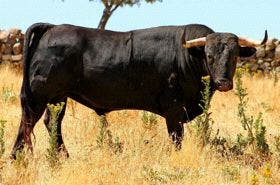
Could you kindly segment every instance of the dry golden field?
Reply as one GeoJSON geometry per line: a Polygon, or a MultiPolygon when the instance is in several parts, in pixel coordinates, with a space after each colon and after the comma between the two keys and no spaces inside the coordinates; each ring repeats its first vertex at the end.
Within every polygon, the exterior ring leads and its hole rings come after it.
{"type": "MultiPolygon", "coordinates": [[[[17,133],[21,112],[19,98],[19,91],[21,83],[21,75],[14,72],[7,67],[3,65],[0,70],[0,120],[6,120],[4,132],[5,152],[0,161],[0,184],[9,185],[45,184],[43,185],[100,184],[188,184],[196,185],[215,184],[280,184],[280,169],[277,162],[280,158],[275,147],[275,137],[280,135],[280,81],[275,86],[273,79],[266,77],[243,77],[242,79],[249,95],[248,114],[256,116],[261,110],[267,131],[266,135],[272,154],[270,158],[256,167],[249,162],[245,157],[240,159],[223,157],[209,147],[200,148],[196,143],[194,137],[190,137],[189,129],[194,123],[185,124],[185,137],[182,150],[175,151],[168,138],[164,118],[158,117],[158,124],[151,128],[144,127],[141,119],[143,111],[132,111],[126,110],[113,112],[108,115],[109,128],[114,138],[118,138],[123,144],[123,152],[115,154],[110,148],[97,148],[97,141],[99,118],[93,111],[73,101],[69,101],[63,124],[63,134],[66,147],[70,155],[69,159],[61,158],[61,167],[52,171],[46,158],[46,151],[48,147],[48,134],[41,119],[37,124],[34,133],[36,137],[36,143],[33,138],[34,150],[33,156],[27,156],[28,164],[25,168],[9,160],[9,155],[17,133]]],[[[211,103],[212,117],[214,121],[213,134],[219,129],[221,136],[235,140],[237,133],[244,133],[237,114],[238,99],[233,90],[226,93],[216,92],[211,103]]]]}

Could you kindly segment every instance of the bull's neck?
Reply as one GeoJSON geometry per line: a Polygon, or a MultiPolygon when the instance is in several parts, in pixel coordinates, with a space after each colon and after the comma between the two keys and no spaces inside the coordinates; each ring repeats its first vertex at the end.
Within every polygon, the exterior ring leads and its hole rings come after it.
{"type": "Polygon", "coordinates": [[[200,50],[199,53],[192,53],[192,51],[186,50],[185,51],[182,56],[182,60],[178,60],[179,64],[179,68],[181,72],[182,78],[181,76],[180,81],[181,85],[185,92],[189,94],[193,94],[195,97],[197,94],[201,89],[203,85],[201,79],[202,81],[202,77],[208,75],[208,71],[206,67],[206,59],[203,50],[200,50]]]}
{"type": "Polygon", "coordinates": [[[198,52],[197,50],[195,54],[194,54],[191,52],[190,51],[188,62],[189,62],[188,69],[190,72],[200,80],[201,78],[201,77],[209,75],[209,70],[207,66],[206,58],[203,50],[199,50],[198,52]]]}

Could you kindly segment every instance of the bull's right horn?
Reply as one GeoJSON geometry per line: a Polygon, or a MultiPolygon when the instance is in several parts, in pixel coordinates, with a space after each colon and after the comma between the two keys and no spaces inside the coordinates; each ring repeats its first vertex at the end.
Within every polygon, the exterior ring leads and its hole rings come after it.
{"type": "Polygon", "coordinates": [[[200,46],[205,46],[206,42],[206,37],[202,37],[200,38],[195,39],[191,40],[185,42],[187,43],[183,44],[184,49],[185,48],[190,48],[200,46]]]}
{"type": "Polygon", "coordinates": [[[266,43],[268,38],[267,30],[265,30],[265,35],[263,40],[261,41],[259,41],[253,40],[249,38],[239,37],[239,45],[243,46],[254,47],[260,46],[266,43]]]}

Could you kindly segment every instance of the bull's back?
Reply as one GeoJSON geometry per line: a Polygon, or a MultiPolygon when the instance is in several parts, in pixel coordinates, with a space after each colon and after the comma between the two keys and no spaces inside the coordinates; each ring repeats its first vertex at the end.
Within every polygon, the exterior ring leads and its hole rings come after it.
{"type": "Polygon", "coordinates": [[[88,40],[87,48],[83,55],[83,79],[80,85],[81,94],[89,93],[91,95],[90,99],[95,103],[95,106],[110,109],[136,108],[141,109],[148,108],[155,109],[156,97],[162,87],[160,87],[162,82],[161,77],[158,75],[155,66],[151,65],[151,61],[139,61],[135,60],[135,37],[133,32],[122,32],[100,31],[93,32],[89,32],[87,36],[88,40]]]}

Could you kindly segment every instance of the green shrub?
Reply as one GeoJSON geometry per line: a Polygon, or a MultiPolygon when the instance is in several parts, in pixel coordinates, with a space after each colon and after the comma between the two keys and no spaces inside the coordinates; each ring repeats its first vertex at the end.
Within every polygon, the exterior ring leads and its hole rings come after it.
{"type": "Polygon", "coordinates": [[[102,148],[107,136],[108,136],[108,131],[106,127],[107,127],[107,121],[105,116],[101,116],[100,119],[99,126],[99,130],[96,142],[97,142],[97,146],[101,148],[102,148]]]}
{"type": "Polygon", "coordinates": [[[16,153],[16,159],[14,164],[17,169],[20,170],[23,168],[27,168],[28,164],[28,157],[27,159],[26,154],[24,150],[18,150],[16,153]]]}
{"type": "Polygon", "coordinates": [[[57,105],[49,104],[47,106],[48,110],[49,108],[50,114],[50,121],[51,129],[49,141],[49,147],[47,150],[47,152],[46,157],[48,161],[51,168],[57,167],[59,163],[58,149],[57,136],[57,130],[58,118],[62,111],[64,107],[65,103],[63,102],[59,103],[55,104],[57,105]]]}
{"type": "Polygon", "coordinates": [[[253,115],[249,116],[247,114],[247,107],[248,99],[247,95],[248,95],[246,88],[243,88],[242,79],[241,81],[242,76],[242,72],[238,71],[237,70],[236,79],[236,90],[235,94],[236,94],[239,100],[238,109],[238,116],[240,120],[243,129],[247,132],[246,136],[241,135],[243,134],[238,134],[237,138],[236,143],[232,148],[233,151],[237,153],[243,153],[247,147],[247,146],[251,146],[254,152],[259,153],[257,154],[265,155],[269,154],[269,146],[267,143],[266,137],[265,136],[266,132],[266,128],[263,124],[262,113],[260,112],[256,119],[253,115]]]}
{"type": "Polygon", "coordinates": [[[113,138],[112,132],[108,129],[108,124],[105,116],[101,116],[99,126],[99,134],[98,134],[96,142],[97,142],[97,146],[100,148],[106,148],[110,150],[114,153],[116,154],[118,153],[122,153],[123,149],[123,144],[120,140],[119,137],[113,138]]]}
{"type": "Polygon", "coordinates": [[[239,180],[241,175],[240,170],[240,166],[227,165],[223,167],[222,170],[223,175],[228,179],[232,181],[237,181],[239,180]]]}
{"type": "Polygon", "coordinates": [[[156,127],[158,122],[157,119],[157,115],[153,113],[146,111],[142,111],[142,115],[141,119],[143,124],[143,127],[147,129],[151,129],[156,127]]]}
{"type": "Polygon", "coordinates": [[[169,170],[165,169],[166,170],[161,170],[155,169],[149,166],[143,166],[143,168],[141,172],[141,174],[144,178],[147,181],[152,183],[153,184],[169,184],[169,182],[177,181],[179,185],[180,183],[181,185],[180,181],[184,180],[189,171],[189,169],[178,169],[172,170],[174,169],[169,170]]]}
{"type": "Polygon", "coordinates": [[[212,131],[212,125],[214,124],[214,120],[211,117],[210,106],[211,108],[210,102],[211,98],[210,85],[210,79],[208,76],[207,78],[203,78],[202,81],[205,86],[204,90],[200,93],[202,93],[202,101],[200,105],[203,110],[203,113],[197,117],[194,121],[195,123],[194,127],[195,129],[195,133],[198,140],[201,145],[204,146],[210,142],[210,139],[212,131]]]}
{"type": "Polygon", "coordinates": [[[16,101],[17,97],[16,93],[14,91],[13,86],[9,87],[3,87],[2,90],[2,98],[5,103],[9,102],[13,102],[12,103],[16,101]]]}
{"type": "Polygon", "coordinates": [[[219,129],[218,129],[214,137],[213,138],[212,140],[211,138],[211,142],[210,144],[211,148],[214,148],[216,152],[222,155],[222,157],[224,157],[228,155],[228,140],[226,138],[219,135],[219,129]]]}

